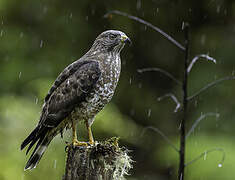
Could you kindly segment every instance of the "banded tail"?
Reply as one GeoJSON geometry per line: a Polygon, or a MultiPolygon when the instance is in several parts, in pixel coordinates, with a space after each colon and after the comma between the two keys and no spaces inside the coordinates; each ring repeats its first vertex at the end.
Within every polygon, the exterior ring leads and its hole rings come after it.
{"type": "Polygon", "coordinates": [[[48,136],[48,132],[50,131],[51,127],[40,126],[40,125],[34,129],[26,139],[22,142],[21,146],[21,150],[23,149],[29,144],[28,149],[27,147],[26,156],[30,150],[37,141],[37,144],[28,161],[24,169],[25,170],[29,170],[35,168],[39,162],[44,153],[52,139],[53,139],[53,136],[48,136]]]}

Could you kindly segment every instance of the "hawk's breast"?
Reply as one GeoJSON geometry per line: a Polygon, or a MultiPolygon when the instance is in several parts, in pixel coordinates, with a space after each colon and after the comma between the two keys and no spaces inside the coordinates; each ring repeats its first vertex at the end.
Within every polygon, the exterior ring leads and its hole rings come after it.
{"type": "Polygon", "coordinates": [[[120,57],[119,55],[115,56],[110,55],[105,57],[100,57],[100,59],[104,59],[99,61],[99,65],[101,70],[101,75],[92,92],[86,97],[86,101],[83,102],[76,107],[73,113],[77,118],[79,120],[88,120],[94,117],[98,112],[102,110],[105,105],[110,101],[115,91],[119,78],[121,67],[120,57]]]}

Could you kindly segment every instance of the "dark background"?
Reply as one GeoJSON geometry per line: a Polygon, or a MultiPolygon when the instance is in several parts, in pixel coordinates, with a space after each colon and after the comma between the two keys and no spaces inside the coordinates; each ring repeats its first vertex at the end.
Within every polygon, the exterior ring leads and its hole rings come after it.
{"type": "MultiPolygon", "coordinates": [[[[41,0],[37,1],[27,0],[23,1],[11,0],[1,0],[0,5],[0,152],[0,179],[6,180],[19,179],[25,180],[38,179],[60,179],[64,172],[65,159],[66,155],[64,150],[65,142],[71,140],[70,131],[67,131],[65,139],[58,137],[52,142],[37,168],[29,172],[24,172],[23,168],[28,158],[19,149],[21,143],[37,123],[44,97],[58,74],[68,65],[80,57],[89,49],[97,35],[108,29],[115,29],[123,31],[132,39],[133,43],[132,47],[125,47],[121,54],[122,60],[122,72],[119,84],[112,102],[98,115],[93,125],[93,130],[96,140],[101,141],[114,136],[120,136],[120,145],[132,150],[130,154],[135,162],[133,163],[134,167],[128,179],[144,179],[148,180],[157,179],[165,180],[177,178],[178,154],[159,134],[151,130],[143,131],[145,127],[151,126],[160,129],[178,148],[179,144],[179,126],[182,115],[181,111],[174,113],[175,103],[168,97],[159,102],[157,98],[171,92],[179,99],[182,99],[181,87],[167,77],[158,72],[137,73],[137,69],[149,67],[157,67],[166,70],[182,81],[183,75],[184,53],[158,33],[144,25],[140,24],[125,17],[114,15],[108,19],[102,17],[111,10],[119,10],[142,18],[157,26],[183,44],[184,36],[182,29],[182,23],[186,21],[190,23],[190,59],[199,54],[208,54],[217,60],[217,64],[201,59],[196,63],[189,76],[189,95],[193,94],[208,83],[220,78],[234,74],[235,26],[235,2],[231,0],[210,0],[206,1],[180,0],[153,0],[149,1],[137,0],[75,1],[41,0]]],[[[189,103],[189,114],[186,125],[187,131],[200,116],[208,112],[219,113],[220,117],[209,116],[202,120],[187,141],[186,152],[186,159],[188,163],[203,152],[215,148],[222,148],[226,154],[225,162],[220,165],[222,158],[221,151],[206,153],[201,159],[186,167],[186,179],[194,180],[227,179],[235,179],[235,152],[234,135],[235,115],[234,108],[235,104],[234,97],[235,85],[234,81],[226,81],[210,89],[189,103]]],[[[87,140],[84,124],[80,124],[80,140],[87,140]]]]}

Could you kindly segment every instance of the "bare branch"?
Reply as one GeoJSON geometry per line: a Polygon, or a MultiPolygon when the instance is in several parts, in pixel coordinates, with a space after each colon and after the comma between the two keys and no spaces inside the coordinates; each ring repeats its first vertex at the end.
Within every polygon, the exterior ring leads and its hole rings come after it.
{"type": "Polygon", "coordinates": [[[162,69],[158,68],[144,68],[142,69],[138,69],[137,72],[140,73],[149,72],[153,71],[162,73],[163,74],[172,80],[179,85],[183,84],[173,76],[173,75],[166,71],[162,69]]]}
{"type": "Polygon", "coordinates": [[[145,134],[146,130],[150,129],[156,132],[160,135],[161,135],[164,140],[177,152],[179,152],[178,148],[174,145],[168,137],[161,131],[157,128],[152,126],[147,126],[149,127],[145,127],[142,132],[141,135],[141,137],[145,134]]]}
{"type": "Polygon", "coordinates": [[[235,78],[235,76],[227,76],[229,77],[222,78],[212,82],[208,84],[204,87],[202,88],[197,92],[191,96],[186,99],[189,101],[193,99],[205,91],[209,88],[214,86],[224,81],[229,80],[234,80],[235,78]]]}
{"type": "Polygon", "coordinates": [[[186,136],[186,138],[188,138],[197,126],[198,125],[200,121],[209,116],[216,116],[217,119],[220,115],[219,113],[207,113],[202,115],[201,115],[193,124],[191,128],[188,132],[186,136]]]}
{"type": "Polygon", "coordinates": [[[179,157],[178,176],[178,180],[184,180],[185,170],[185,156],[186,142],[185,133],[188,110],[188,103],[187,99],[188,95],[188,75],[187,70],[189,58],[189,47],[190,43],[189,32],[189,23],[185,22],[187,23],[183,23],[184,36],[185,40],[185,49],[184,68],[184,75],[182,87],[183,95],[182,104],[183,108],[183,116],[180,124],[180,146],[179,157]]]}
{"type": "Polygon", "coordinates": [[[180,107],[182,105],[180,103],[174,94],[170,93],[169,93],[167,94],[166,94],[158,98],[158,101],[160,101],[165,98],[168,97],[169,97],[176,103],[176,107],[174,111],[176,113],[180,107]]]}
{"type": "Polygon", "coordinates": [[[130,15],[124,12],[118,11],[119,10],[114,10],[112,11],[111,11],[105,14],[104,17],[106,18],[110,17],[111,14],[115,14],[127,17],[128,18],[134,20],[151,28],[158,32],[171,42],[177,46],[179,48],[184,51],[185,51],[185,47],[183,47],[180,43],[175,40],[169,35],[163,31],[159,28],[144,20],[135,16],[130,15]]]}
{"type": "Polygon", "coordinates": [[[201,54],[196,56],[195,56],[191,62],[187,69],[187,72],[188,74],[191,70],[193,66],[197,61],[199,58],[204,58],[209,61],[211,61],[216,64],[216,60],[208,55],[206,54],[201,54]]]}
{"type": "Polygon", "coordinates": [[[215,148],[207,150],[206,151],[202,153],[197,157],[191,161],[185,164],[185,166],[187,166],[195,162],[201,158],[204,157],[209,153],[216,151],[221,151],[222,153],[222,158],[219,164],[218,163],[218,167],[222,167],[222,163],[223,165],[225,158],[225,154],[226,156],[224,149],[220,148],[215,148]]]}

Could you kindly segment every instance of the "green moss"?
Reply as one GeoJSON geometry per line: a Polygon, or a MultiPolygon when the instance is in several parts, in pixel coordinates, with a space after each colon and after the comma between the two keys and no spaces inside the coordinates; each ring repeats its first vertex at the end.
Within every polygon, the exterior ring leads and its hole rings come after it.
{"type": "Polygon", "coordinates": [[[128,156],[129,151],[124,147],[119,147],[119,146],[118,142],[120,138],[118,137],[110,137],[112,138],[108,139],[102,143],[106,146],[110,146],[114,151],[116,155],[111,165],[109,163],[105,163],[105,168],[107,171],[112,170],[114,170],[113,175],[113,179],[117,179],[120,180],[125,179],[124,175],[129,175],[129,170],[132,169],[133,166],[132,165],[133,161],[129,155],[128,156]]]}

